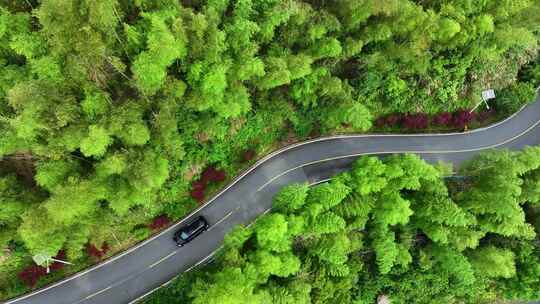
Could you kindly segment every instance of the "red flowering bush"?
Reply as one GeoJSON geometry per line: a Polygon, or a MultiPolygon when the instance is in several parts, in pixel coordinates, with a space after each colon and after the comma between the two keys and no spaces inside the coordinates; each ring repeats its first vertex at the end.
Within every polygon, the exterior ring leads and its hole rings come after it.
{"type": "Polygon", "coordinates": [[[226,176],[225,171],[216,169],[214,166],[210,166],[205,169],[201,175],[200,181],[206,184],[209,182],[219,182],[224,180],[226,176]]]}
{"type": "Polygon", "coordinates": [[[386,124],[386,117],[380,117],[376,119],[374,125],[379,128],[381,128],[385,126],[386,124]]]}
{"type": "Polygon", "coordinates": [[[196,201],[201,202],[204,200],[204,192],[207,185],[211,182],[220,182],[226,179],[226,174],[224,170],[218,170],[213,166],[209,166],[203,171],[199,180],[192,183],[192,189],[190,192],[190,196],[196,200],[196,201]]]}
{"type": "Polygon", "coordinates": [[[109,249],[109,247],[107,243],[106,242],[102,245],[101,249],[99,249],[93,244],[88,243],[86,247],[87,254],[95,258],[100,259],[104,256],[109,249]]]}
{"type": "Polygon", "coordinates": [[[245,150],[242,154],[242,160],[245,162],[247,162],[255,158],[256,152],[252,149],[247,149],[249,150],[245,150]]]}
{"type": "Polygon", "coordinates": [[[93,257],[98,258],[98,259],[102,257],[102,254],[100,250],[92,244],[88,243],[86,247],[87,254],[93,257]]]}
{"type": "Polygon", "coordinates": [[[399,125],[401,123],[403,115],[398,113],[399,114],[390,114],[386,116],[379,117],[375,122],[375,126],[381,128],[386,126],[390,127],[394,127],[399,125]]]}
{"type": "Polygon", "coordinates": [[[452,125],[456,128],[462,129],[471,122],[474,118],[474,114],[469,112],[468,110],[459,110],[453,114],[452,123],[452,125]]]}
{"type": "Polygon", "coordinates": [[[166,226],[170,224],[171,223],[171,219],[166,215],[161,215],[159,216],[154,218],[152,222],[149,224],[149,228],[154,229],[152,230],[157,230],[166,226]]]}
{"type": "Polygon", "coordinates": [[[406,114],[402,119],[404,127],[405,127],[409,129],[424,129],[428,127],[429,120],[427,115],[423,113],[417,113],[415,114],[406,114]]]}
{"type": "Polygon", "coordinates": [[[41,266],[36,265],[32,265],[19,272],[18,275],[19,279],[27,286],[31,288],[34,287],[38,280],[42,277],[46,275],[46,268],[41,266]]]}
{"type": "MultiPolygon", "coordinates": [[[[51,263],[49,266],[50,271],[56,271],[62,269],[65,265],[64,263],[56,262],[51,263]]],[[[61,250],[54,258],[58,260],[66,260],[66,254],[64,250],[61,250]]]]}
{"type": "Polygon", "coordinates": [[[391,127],[392,127],[396,126],[400,124],[402,119],[402,115],[400,114],[391,114],[386,117],[386,124],[391,127]]]}
{"type": "MultiPolygon", "coordinates": [[[[46,267],[41,266],[37,265],[31,265],[26,268],[20,272],[18,274],[19,279],[27,286],[31,288],[35,286],[39,279],[47,274],[46,267]]],[[[59,262],[54,262],[49,265],[49,271],[56,271],[62,269],[66,264],[59,262]]],[[[66,260],[66,253],[64,250],[60,250],[54,259],[61,260],[66,260]]]]}
{"type": "Polygon", "coordinates": [[[448,112],[443,112],[438,114],[433,117],[432,122],[433,123],[437,125],[444,126],[450,126],[452,122],[452,113],[448,112]]]}
{"type": "Polygon", "coordinates": [[[207,183],[206,183],[201,180],[199,180],[192,183],[192,189],[195,190],[202,190],[204,191],[206,187],[207,183]]]}
{"type": "Polygon", "coordinates": [[[430,124],[447,127],[452,127],[458,129],[462,129],[471,122],[476,119],[477,121],[482,122],[494,116],[496,111],[493,109],[481,112],[475,115],[475,113],[471,113],[467,110],[463,109],[455,112],[442,112],[435,115],[430,119],[425,113],[403,114],[395,113],[380,117],[375,120],[374,125],[379,128],[388,127],[396,127],[401,125],[405,128],[413,130],[419,130],[427,128],[430,124]]]}
{"type": "Polygon", "coordinates": [[[202,173],[200,179],[200,181],[206,185],[208,183],[213,180],[217,170],[212,166],[208,166],[202,173]]]}
{"type": "Polygon", "coordinates": [[[107,242],[104,242],[101,248],[101,252],[104,254],[106,254],[108,252],[110,248],[107,242]]]}
{"type": "Polygon", "coordinates": [[[208,183],[208,181],[207,181],[203,179],[195,181],[192,184],[192,189],[190,192],[190,196],[199,202],[202,202],[204,198],[204,192],[208,183]]]}
{"type": "Polygon", "coordinates": [[[200,189],[201,190],[194,189],[190,191],[190,196],[198,202],[200,203],[201,202],[204,200],[204,190],[200,189]]]}
{"type": "Polygon", "coordinates": [[[226,174],[224,170],[217,170],[214,175],[212,181],[215,182],[220,182],[225,180],[226,178],[226,174]]]}

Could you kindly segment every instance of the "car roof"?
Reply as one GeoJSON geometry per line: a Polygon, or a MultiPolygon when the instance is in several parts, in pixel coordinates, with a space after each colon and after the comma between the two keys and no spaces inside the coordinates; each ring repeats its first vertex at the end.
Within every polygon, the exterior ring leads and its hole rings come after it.
{"type": "Polygon", "coordinates": [[[181,227],[177,233],[181,233],[182,231],[187,232],[192,232],[197,229],[204,226],[205,223],[206,225],[206,221],[203,216],[198,216],[191,222],[181,227]]]}

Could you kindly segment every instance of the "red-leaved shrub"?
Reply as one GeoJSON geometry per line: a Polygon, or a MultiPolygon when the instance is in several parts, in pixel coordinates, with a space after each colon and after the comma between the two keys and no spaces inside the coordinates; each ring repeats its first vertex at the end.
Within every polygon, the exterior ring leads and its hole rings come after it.
{"type": "Polygon", "coordinates": [[[95,245],[88,243],[86,247],[86,250],[88,254],[89,255],[96,258],[101,258],[103,254],[101,252],[95,245]]]}
{"type": "Polygon", "coordinates": [[[393,127],[399,125],[402,119],[401,115],[399,114],[391,114],[386,117],[386,122],[388,126],[393,127]]]}
{"type": "Polygon", "coordinates": [[[247,149],[249,150],[245,150],[242,154],[242,160],[245,162],[247,162],[251,160],[255,157],[256,153],[253,149],[247,149]]]}
{"type": "Polygon", "coordinates": [[[101,251],[104,255],[105,254],[109,251],[110,248],[107,242],[105,242],[102,244],[101,251]]]}
{"type": "MultiPolygon", "coordinates": [[[[64,263],[56,262],[51,263],[49,266],[50,271],[54,271],[62,269],[65,265],[64,263]]],[[[60,250],[56,256],[54,257],[55,259],[65,261],[66,259],[66,254],[64,250],[60,250]]]]}
{"type": "Polygon", "coordinates": [[[403,119],[402,119],[404,127],[408,128],[409,129],[424,129],[428,127],[428,117],[426,114],[422,113],[416,113],[414,114],[408,114],[404,115],[403,119]]]}
{"type": "Polygon", "coordinates": [[[204,190],[200,189],[199,190],[195,189],[194,189],[190,191],[190,196],[194,199],[200,203],[201,202],[204,200],[204,190]]]}
{"type": "Polygon", "coordinates": [[[206,183],[207,183],[213,180],[217,171],[214,166],[208,166],[202,173],[200,179],[201,182],[206,183]]]}
{"type": "Polygon", "coordinates": [[[87,254],[95,258],[100,259],[102,258],[109,249],[109,247],[107,243],[106,242],[102,245],[101,250],[99,249],[93,244],[88,243],[86,247],[87,254]]]}
{"type": "Polygon", "coordinates": [[[471,122],[474,118],[474,114],[469,112],[468,110],[459,110],[453,114],[452,125],[457,128],[462,129],[471,122]]]}
{"type": "MultiPolygon", "coordinates": [[[[31,288],[35,286],[39,279],[47,274],[46,268],[38,265],[31,265],[24,269],[20,272],[18,274],[19,279],[27,286],[31,288]]],[[[62,269],[66,264],[59,262],[54,262],[49,265],[49,271],[56,271],[62,269]]],[[[54,259],[65,261],[66,259],[66,253],[64,250],[60,250],[54,259]]]]}
{"type": "Polygon", "coordinates": [[[452,122],[452,113],[448,112],[442,112],[440,113],[439,113],[433,117],[432,122],[433,123],[437,125],[444,126],[449,126],[452,122]]]}
{"type": "Polygon", "coordinates": [[[376,119],[374,125],[379,128],[381,128],[385,126],[386,124],[386,117],[380,117],[376,119]]]}
{"type": "Polygon", "coordinates": [[[201,175],[200,181],[204,183],[213,182],[219,182],[224,180],[226,176],[224,171],[216,169],[214,166],[210,166],[205,169],[201,175]]]}
{"type": "Polygon", "coordinates": [[[27,286],[31,288],[34,287],[38,280],[42,277],[46,275],[46,268],[36,265],[32,265],[19,272],[18,275],[19,279],[27,286]]]}
{"type": "Polygon", "coordinates": [[[161,215],[156,217],[155,217],[151,223],[149,224],[149,228],[156,230],[160,229],[170,224],[171,223],[171,219],[166,215],[161,215]]]}
{"type": "Polygon", "coordinates": [[[202,181],[203,180],[199,180],[192,183],[192,189],[195,190],[200,190],[204,191],[206,187],[207,183],[202,181]]]}
{"type": "Polygon", "coordinates": [[[213,177],[212,181],[216,182],[220,182],[225,180],[226,178],[226,174],[224,170],[217,170],[214,176],[213,177]]]}
{"type": "Polygon", "coordinates": [[[202,173],[200,179],[197,181],[192,182],[192,188],[189,195],[197,201],[201,203],[204,199],[204,192],[208,183],[213,182],[220,182],[226,179],[226,174],[224,170],[219,170],[212,166],[208,166],[202,173]]]}

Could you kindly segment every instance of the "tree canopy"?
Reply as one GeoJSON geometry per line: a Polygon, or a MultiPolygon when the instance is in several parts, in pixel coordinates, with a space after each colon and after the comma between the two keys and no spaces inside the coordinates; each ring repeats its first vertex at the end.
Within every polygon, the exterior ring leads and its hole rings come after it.
{"type": "MultiPolygon", "coordinates": [[[[76,259],[81,268],[107,253],[116,252],[151,234],[151,222],[163,215],[178,220],[206,198],[220,183],[278,145],[322,134],[369,131],[378,117],[412,130],[428,127],[431,115],[447,128],[462,128],[473,119],[469,111],[479,100],[482,89],[495,88],[498,98],[491,104],[501,116],[510,113],[532,100],[540,80],[538,49],[540,4],[534,0],[432,1],[394,0],[159,0],[46,0],[0,1],[0,162],[0,191],[4,193],[0,219],[1,250],[0,297],[9,297],[24,291],[15,274],[32,263],[31,256],[37,253],[76,259]],[[202,176],[208,167],[219,173],[209,180],[202,176]]],[[[430,188],[447,211],[457,216],[451,221],[439,216],[437,224],[426,222],[434,214],[414,214],[414,204],[433,205],[427,196],[413,201],[406,193],[426,187],[427,180],[436,180],[434,171],[412,158],[402,163],[362,160],[375,174],[352,173],[342,181],[309,193],[306,186],[289,189],[276,204],[284,212],[302,211],[303,224],[294,225],[276,240],[261,240],[261,244],[286,251],[291,235],[309,227],[310,237],[325,237],[313,258],[320,256],[329,271],[346,274],[346,265],[339,262],[356,244],[332,235],[341,229],[373,227],[364,239],[376,243],[377,252],[388,251],[391,255],[379,258],[379,267],[387,271],[410,260],[394,226],[417,221],[431,237],[470,249],[486,232],[491,230],[510,236],[532,237],[531,226],[514,226],[522,220],[519,201],[538,198],[538,170],[529,170],[520,193],[516,176],[499,175],[498,180],[511,179],[500,204],[510,203],[503,212],[478,201],[464,201],[466,212],[456,207],[439,188],[430,188]],[[326,256],[333,239],[341,256],[337,260],[326,256]],[[451,227],[452,233],[441,230],[440,225],[451,227]],[[412,168],[423,171],[421,175],[411,173],[412,168]],[[476,224],[474,233],[465,228],[476,224]]],[[[301,282],[291,282],[291,294],[281,294],[276,285],[269,289],[273,298],[300,303],[308,292],[319,289],[301,282]]],[[[294,264],[289,256],[279,256],[281,263],[294,264]]],[[[31,268],[22,277],[43,272],[39,269],[31,268]]],[[[289,217],[272,224],[283,228],[289,217]]],[[[278,265],[261,255],[257,261],[278,265]]],[[[331,283],[355,285],[353,279],[331,283]]],[[[254,299],[267,297],[253,289],[254,299]]],[[[46,280],[25,280],[42,286],[46,280]]],[[[231,275],[244,275],[236,269],[229,269],[231,275]]],[[[278,267],[269,272],[283,274],[283,269],[278,267]]],[[[501,165],[513,166],[500,158],[501,165]]]]}

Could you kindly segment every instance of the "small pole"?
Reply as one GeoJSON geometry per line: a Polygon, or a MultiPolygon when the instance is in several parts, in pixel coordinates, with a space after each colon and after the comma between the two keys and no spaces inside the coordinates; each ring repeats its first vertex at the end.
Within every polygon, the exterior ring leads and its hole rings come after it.
{"type": "Polygon", "coordinates": [[[482,101],[476,104],[474,108],[473,106],[473,109],[472,109],[468,112],[471,113],[475,111],[478,107],[480,105],[484,102],[485,102],[483,99],[482,101]]]}
{"type": "Polygon", "coordinates": [[[46,259],[46,261],[47,275],[50,271],[49,267],[49,263],[52,259],[52,261],[61,263],[65,264],[72,265],[72,263],[65,261],[57,259],[51,257],[51,258],[46,259]]]}
{"type": "Polygon", "coordinates": [[[55,262],[63,263],[64,264],[73,265],[72,263],[65,261],[53,258],[51,258],[49,259],[55,262]]]}
{"type": "Polygon", "coordinates": [[[112,235],[116,241],[119,246],[121,245],[121,243],[117,237],[114,232],[111,232],[112,235]]]}

